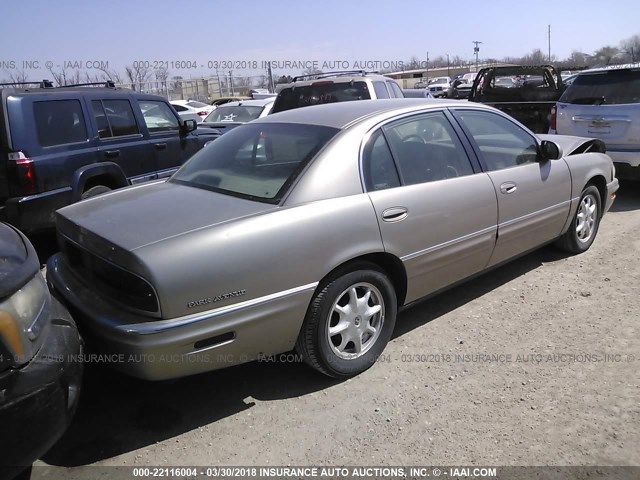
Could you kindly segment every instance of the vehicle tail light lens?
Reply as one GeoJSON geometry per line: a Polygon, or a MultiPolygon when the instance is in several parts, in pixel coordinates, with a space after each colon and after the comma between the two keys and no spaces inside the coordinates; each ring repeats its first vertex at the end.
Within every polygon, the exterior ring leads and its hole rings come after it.
{"type": "Polygon", "coordinates": [[[209,112],[205,111],[201,111],[196,113],[200,116],[205,116],[205,117],[207,116],[209,112]]]}
{"type": "Polygon", "coordinates": [[[550,117],[549,121],[550,125],[550,129],[555,130],[556,130],[557,118],[557,107],[553,106],[550,113],[550,117]]]}
{"type": "Polygon", "coordinates": [[[20,151],[18,152],[12,152],[8,154],[9,165],[9,169],[11,173],[11,180],[17,190],[14,194],[23,195],[27,195],[37,193],[36,182],[35,166],[33,160],[24,152],[20,151]]]}

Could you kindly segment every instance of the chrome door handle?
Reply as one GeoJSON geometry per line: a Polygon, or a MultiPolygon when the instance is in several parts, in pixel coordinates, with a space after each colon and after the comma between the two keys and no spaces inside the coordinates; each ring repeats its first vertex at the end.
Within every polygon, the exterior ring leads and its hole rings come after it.
{"type": "Polygon", "coordinates": [[[517,185],[513,182],[504,182],[500,187],[500,189],[501,193],[506,194],[510,194],[516,191],[517,187],[517,185]]]}
{"type": "Polygon", "coordinates": [[[395,222],[400,221],[404,219],[408,216],[408,209],[404,207],[392,207],[383,211],[382,215],[382,219],[387,222],[395,222]]]}

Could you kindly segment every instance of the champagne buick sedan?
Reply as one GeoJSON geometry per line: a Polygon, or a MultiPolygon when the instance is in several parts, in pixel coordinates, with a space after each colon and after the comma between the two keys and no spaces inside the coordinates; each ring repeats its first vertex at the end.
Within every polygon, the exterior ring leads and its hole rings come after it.
{"type": "Polygon", "coordinates": [[[349,377],[370,368],[391,338],[398,309],[552,241],[571,254],[585,252],[594,241],[602,215],[611,207],[618,186],[613,166],[601,141],[575,137],[536,135],[497,110],[482,105],[419,99],[389,99],[328,104],[292,110],[260,119],[232,130],[192,157],[169,181],[130,187],[58,210],[57,223],[61,252],[48,260],[48,283],[70,308],[88,341],[117,367],[132,375],[151,380],[169,379],[229,366],[296,349],[309,365],[332,377],[349,377]]]}

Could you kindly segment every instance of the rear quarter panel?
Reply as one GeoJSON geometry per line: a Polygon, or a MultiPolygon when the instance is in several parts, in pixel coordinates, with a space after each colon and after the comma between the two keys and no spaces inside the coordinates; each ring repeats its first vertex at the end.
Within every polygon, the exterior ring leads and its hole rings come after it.
{"type": "Polygon", "coordinates": [[[256,215],[182,235],[143,247],[136,253],[148,267],[160,299],[163,319],[174,318],[265,296],[318,282],[337,266],[353,258],[364,254],[384,251],[374,210],[366,193],[345,197],[324,200],[256,215]],[[242,290],[247,291],[243,296],[230,298],[218,302],[189,308],[187,303],[242,290]]]}

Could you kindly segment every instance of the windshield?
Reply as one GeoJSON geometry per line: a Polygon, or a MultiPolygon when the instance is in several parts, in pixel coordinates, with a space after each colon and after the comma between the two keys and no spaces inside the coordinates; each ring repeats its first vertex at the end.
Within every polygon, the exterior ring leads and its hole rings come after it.
{"type": "Polygon", "coordinates": [[[233,106],[223,106],[225,105],[219,107],[208,115],[204,120],[205,122],[226,123],[246,123],[259,117],[264,107],[260,106],[243,106],[239,105],[233,106]]]}
{"type": "Polygon", "coordinates": [[[640,70],[609,70],[600,72],[579,74],[573,81],[561,97],[559,101],[563,103],[601,105],[599,104],[627,104],[640,103],[640,70]]]}
{"type": "Polygon", "coordinates": [[[336,83],[330,82],[326,83],[322,82],[304,86],[294,86],[283,89],[279,94],[276,100],[272,113],[280,112],[301,107],[319,104],[358,100],[363,100],[371,98],[366,82],[358,81],[356,82],[344,82],[336,83]]]}
{"type": "Polygon", "coordinates": [[[217,139],[210,145],[197,153],[178,170],[170,180],[172,182],[229,194],[269,203],[278,203],[287,189],[303,168],[315,155],[339,130],[331,127],[296,124],[260,123],[246,125],[236,128],[217,139]]]}
{"type": "Polygon", "coordinates": [[[443,84],[448,83],[448,79],[444,78],[437,78],[433,80],[432,84],[443,84]]]}

